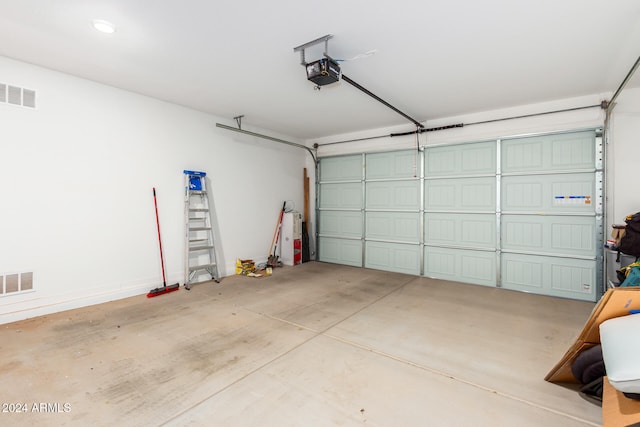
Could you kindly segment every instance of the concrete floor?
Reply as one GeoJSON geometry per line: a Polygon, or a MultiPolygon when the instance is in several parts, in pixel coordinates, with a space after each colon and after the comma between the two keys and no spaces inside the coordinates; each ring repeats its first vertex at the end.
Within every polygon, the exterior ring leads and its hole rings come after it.
{"type": "Polygon", "coordinates": [[[579,397],[575,390],[543,380],[581,329],[594,304],[351,267],[312,262],[274,270],[274,276],[256,279],[238,276],[149,299],[140,296],[0,326],[0,376],[3,410],[27,409],[21,413],[0,413],[0,425],[167,426],[466,426],[601,426],[601,409],[579,397]]]}

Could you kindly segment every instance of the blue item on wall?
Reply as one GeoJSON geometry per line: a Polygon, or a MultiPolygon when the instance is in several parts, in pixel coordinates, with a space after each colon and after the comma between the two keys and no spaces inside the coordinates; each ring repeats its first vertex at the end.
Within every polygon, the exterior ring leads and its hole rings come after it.
{"type": "Polygon", "coordinates": [[[202,178],[206,177],[206,172],[196,171],[184,170],[183,173],[189,176],[189,189],[192,191],[202,191],[202,178]]]}
{"type": "Polygon", "coordinates": [[[190,190],[195,191],[193,190],[198,191],[202,190],[202,186],[201,179],[200,177],[192,176],[191,176],[189,180],[189,184],[190,190]]]}

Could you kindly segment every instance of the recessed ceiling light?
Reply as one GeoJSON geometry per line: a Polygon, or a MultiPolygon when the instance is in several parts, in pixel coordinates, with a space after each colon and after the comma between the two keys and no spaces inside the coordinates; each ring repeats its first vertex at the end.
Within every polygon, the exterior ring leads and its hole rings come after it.
{"type": "Polygon", "coordinates": [[[99,19],[94,19],[92,22],[93,27],[97,30],[104,33],[110,34],[115,32],[115,26],[110,22],[105,20],[99,19]]]}

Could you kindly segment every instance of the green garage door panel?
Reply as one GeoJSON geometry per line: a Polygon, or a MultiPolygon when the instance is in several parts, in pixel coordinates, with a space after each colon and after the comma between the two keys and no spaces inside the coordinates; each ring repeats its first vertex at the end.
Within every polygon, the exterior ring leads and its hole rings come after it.
{"type": "Polygon", "coordinates": [[[362,187],[361,183],[323,183],[320,188],[320,203],[321,209],[362,209],[362,187]]]}
{"type": "Polygon", "coordinates": [[[319,234],[325,236],[345,237],[350,238],[356,238],[360,239],[362,236],[362,212],[332,211],[320,211],[320,220],[318,223],[319,234]]]}
{"type": "Polygon", "coordinates": [[[456,214],[434,213],[425,213],[425,243],[435,245],[448,245],[490,249],[495,249],[496,243],[496,218],[495,214],[456,214]]]}
{"type": "Polygon", "coordinates": [[[595,131],[590,131],[539,136],[502,141],[502,173],[530,171],[551,171],[585,169],[593,169],[595,164],[595,131]]]}
{"type": "Polygon", "coordinates": [[[598,129],[535,135],[446,145],[425,146],[420,149],[353,154],[320,158],[318,193],[318,260],[384,270],[595,302],[602,286],[601,269],[603,226],[602,140],[598,129]]]}
{"type": "Polygon", "coordinates": [[[557,213],[594,213],[594,201],[595,173],[573,173],[571,174],[537,175],[521,176],[503,176],[502,207],[502,212],[534,212],[557,213]]]}
{"type": "Polygon", "coordinates": [[[319,173],[321,182],[331,181],[339,181],[362,180],[362,155],[354,155],[351,156],[323,158],[320,164],[319,173]]]}
{"type": "Polygon", "coordinates": [[[477,178],[462,178],[440,179],[425,180],[425,210],[440,210],[459,211],[468,210],[495,211],[496,199],[496,179],[489,177],[481,177],[477,178]]]}
{"type": "Polygon", "coordinates": [[[366,235],[367,239],[394,241],[398,241],[410,243],[420,243],[420,213],[394,212],[368,212],[366,215],[366,235]]]}
{"type": "Polygon", "coordinates": [[[489,286],[496,286],[496,253],[492,252],[432,247],[425,247],[425,252],[424,256],[425,264],[424,276],[435,278],[489,286]]]}
{"type": "Polygon", "coordinates": [[[362,267],[362,242],[359,240],[353,240],[339,239],[324,237],[319,237],[319,260],[325,262],[362,267]]]}
{"type": "Polygon", "coordinates": [[[420,275],[420,249],[419,245],[414,245],[368,241],[365,245],[366,256],[365,267],[375,269],[404,273],[414,275],[420,275]]]}
{"type": "Polygon", "coordinates": [[[538,252],[550,254],[585,256],[596,257],[596,242],[597,242],[595,217],[569,216],[504,215],[502,215],[502,251],[512,250],[538,252]]]}
{"type": "Polygon", "coordinates": [[[484,174],[494,174],[496,169],[496,144],[494,140],[489,142],[473,143],[458,145],[428,148],[426,151],[426,161],[425,176],[431,176],[475,175],[484,174]]]}
{"type": "Polygon", "coordinates": [[[392,210],[413,210],[418,211],[420,208],[420,181],[416,179],[405,181],[375,181],[366,183],[366,209],[392,210]]]}
{"type": "Polygon", "coordinates": [[[594,261],[554,257],[535,256],[503,253],[502,260],[502,284],[504,288],[554,296],[564,297],[589,301],[595,301],[596,283],[596,270],[594,261]]]}
{"type": "Polygon", "coordinates": [[[366,179],[387,179],[410,178],[416,177],[416,173],[419,161],[419,154],[414,150],[392,152],[369,154],[366,155],[366,179]]]}

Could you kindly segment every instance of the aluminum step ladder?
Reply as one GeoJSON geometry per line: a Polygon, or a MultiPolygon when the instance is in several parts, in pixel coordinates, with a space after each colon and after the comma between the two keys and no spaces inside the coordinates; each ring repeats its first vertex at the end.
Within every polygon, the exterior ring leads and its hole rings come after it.
{"type": "Polygon", "coordinates": [[[215,241],[206,181],[206,172],[184,170],[185,182],[185,276],[184,285],[188,291],[192,284],[210,279],[193,281],[197,279],[201,279],[202,275],[210,276],[216,283],[220,283],[215,250],[215,241]]]}

